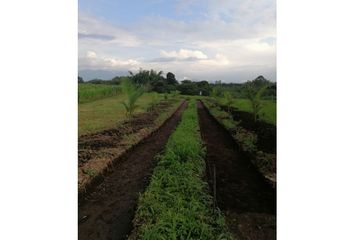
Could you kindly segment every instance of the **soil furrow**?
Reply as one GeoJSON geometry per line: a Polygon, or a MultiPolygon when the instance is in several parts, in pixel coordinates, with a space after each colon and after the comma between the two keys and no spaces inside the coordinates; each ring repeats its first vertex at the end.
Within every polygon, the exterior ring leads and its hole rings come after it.
{"type": "Polygon", "coordinates": [[[149,181],[151,175],[156,164],[154,158],[158,153],[162,151],[170,135],[177,125],[181,118],[182,113],[188,104],[185,101],[180,108],[174,113],[172,117],[165,122],[162,127],[136,147],[124,157],[124,161],[120,161],[105,178],[102,183],[95,188],[79,207],[79,239],[83,239],[88,240],[93,239],[97,240],[102,239],[126,239],[132,229],[132,223],[139,193],[143,192],[149,181]]]}
{"type": "Polygon", "coordinates": [[[237,239],[255,239],[259,240],[276,238],[276,225],[275,221],[276,203],[276,199],[275,190],[268,184],[246,156],[238,148],[232,137],[209,113],[202,102],[198,102],[198,110],[199,120],[202,138],[205,143],[207,150],[207,175],[210,189],[213,189],[213,182],[214,176],[209,173],[213,173],[215,166],[216,174],[216,201],[219,208],[224,212],[229,229],[237,239]]]}

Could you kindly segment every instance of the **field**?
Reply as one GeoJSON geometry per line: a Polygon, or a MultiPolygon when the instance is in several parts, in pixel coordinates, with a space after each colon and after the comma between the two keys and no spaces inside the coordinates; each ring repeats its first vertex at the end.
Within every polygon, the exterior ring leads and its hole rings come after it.
{"type": "Polygon", "coordinates": [[[100,99],[118,95],[121,93],[121,89],[119,86],[115,85],[95,84],[91,84],[87,83],[85,84],[79,84],[78,87],[78,99],[79,103],[83,103],[90,102],[100,99]]]}
{"type": "MultiPolygon", "coordinates": [[[[275,132],[276,114],[276,105],[274,101],[264,100],[260,120],[256,122],[251,113],[251,106],[247,99],[234,99],[232,107],[228,108],[214,98],[167,94],[145,93],[137,99],[133,115],[127,116],[127,110],[121,103],[129,98],[129,94],[137,93],[137,89],[129,93],[120,92],[113,95],[104,97],[96,88],[97,98],[92,97],[79,104],[78,176],[79,198],[79,239],[131,239],[249,239],[256,240],[276,239],[276,136],[275,132]]],[[[93,86],[78,89],[85,92],[93,86]]]]}
{"type": "MultiPolygon", "coordinates": [[[[276,125],[276,101],[272,100],[262,100],[262,103],[263,107],[261,111],[261,119],[266,122],[271,124],[276,125]]],[[[251,104],[249,100],[245,99],[237,98],[239,99],[235,99],[233,104],[231,105],[236,108],[237,108],[241,111],[252,112],[251,104]]]]}
{"type": "MultiPolygon", "coordinates": [[[[124,107],[122,103],[125,98],[125,94],[119,94],[119,95],[85,103],[78,105],[79,123],[79,136],[84,134],[88,134],[100,131],[106,129],[110,128],[114,128],[120,122],[126,119],[124,107]]],[[[137,101],[138,107],[136,111],[138,113],[146,112],[147,108],[151,102],[156,101],[163,99],[163,95],[161,94],[146,93],[137,101]]]]}

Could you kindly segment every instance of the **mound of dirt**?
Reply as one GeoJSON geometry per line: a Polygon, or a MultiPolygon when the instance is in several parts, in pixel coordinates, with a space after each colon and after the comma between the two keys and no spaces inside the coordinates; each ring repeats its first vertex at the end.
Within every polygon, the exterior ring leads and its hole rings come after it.
{"type": "Polygon", "coordinates": [[[149,182],[150,177],[156,164],[155,157],[158,153],[162,151],[170,135],[177,125],[181,118],[182,113],[188,104],[185,101],[181,106],[160,128],[138,145],[131,151],[122,156],[122,160],[115,164],[104,178],[102,183],[98,185],[86,194],[79,206],[79,239],[83,239],[88,240],[93,239],[97,240],[102,239],[126,239],[133,227],[132,223],[139,194],[143,192],[149,182]]]}
{"type": "Polygon", "coordinates": [[[229,132],[218,123],[216,119],[212,117],[201,102],[198,102],[198,110],[199,120],[202,138],[205,143],[207,151],[206,163],[207,167],[207,175],[208,181],[211,191],[213,191],[215,182],[216,199],[214,200],[219,208],[224,212],[229,229],[237,239],[249,239],[256,240],[275,239],[276,225],[275,221],[276,203],[276,195],[275,190],[265,179],[251,162],[247,155],[240,150],[229,132]]]}
{"type": "Polygon", "coordinates": [[[252,114],[247,112],[241,111],[234,109],[232,109],[231,113],[234,119],[238,121],[241,121],[239,125],[249,131],[254,132],[257,136],[257,148],[262,151],[264,152],[271,153],[276,153],[276,126],[265,122],[263,121],[259,121],[255,122],[252,114]]]}

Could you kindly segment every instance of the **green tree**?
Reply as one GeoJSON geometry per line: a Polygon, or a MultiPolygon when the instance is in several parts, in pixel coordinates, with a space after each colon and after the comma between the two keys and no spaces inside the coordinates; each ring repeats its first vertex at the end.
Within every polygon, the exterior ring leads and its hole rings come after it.
{"type": "Polygon", "coordinates": [[[173,85],[177,85],[178,83],[179,82],[175,79],[175,75],[173,73],[169,72],[168,72],[166,76],[167,85],[168,84],[173,85]]]}

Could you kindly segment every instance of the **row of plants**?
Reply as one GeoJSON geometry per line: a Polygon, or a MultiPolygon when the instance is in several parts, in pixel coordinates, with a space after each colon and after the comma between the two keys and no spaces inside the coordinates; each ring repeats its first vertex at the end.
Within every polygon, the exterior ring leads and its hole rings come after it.
{"type": "Polygon", "coordinates": [[[230,112],[223,111],[218,102],[212,99],[208,99],[203,102],[209,110],[210,114],[222,125],[229,131],[234,139],[238,144],[244,152],[245,152],[249,155],[252,162],[267,179],[275,186],[275,176],[276,168],[275,170],[276,155],[271,153],[267,153],[259,150],[257,147],[257,135],[253,132],[249,131],[244,128],[240,126],[240,121],[234,120],[230,112]]]}
{"type": "Polygon", "coordinates": [[[202,180],[205,172],[205,150],[203,147],[199,130],[198,120],[195,101],[191,101],[188,107],[183,114],[181,122],[175,131],[170,137],[163,154],[157,157],[158,164],[154,171],[151,181],[145,192],[140,196],[136,213],[134,220],[134,229],[129,239],[207,239],[231,239],[231,235],[228,232],[221,212],[217,209],[213,209],[213,205],[212,198],[209,194],[207,183],[202,180]]]}
{"type": "Polygon", "coordinates": [[[89,102],[108,97],[115,96],[121,94],[121,87],[116,85],[112,85],[100,84],[101,85],[95,84],[89,84],[85,83],[87,84],[79,84],[78,87],[78,102],[81,103],[85,103],[89,102]]]}
{"type": "MultiPolygon", "coordinates": [[[[118,131],[122,130],[125,132],[121,137],[121,139],[114,143],[120,146],[108,147],[110,146],[100,148],[93,151],[89,149],[87,150],[79,148],[79,153],[83,151],[84,156],[86,153],[90,156],[90,160],[86,162],[81,166],[79,166],[78,181],[79,195],[84,195],[87,189],[93,182],[95,178],[99,176],[112,166],[113,162],[116,159],[120,158],[123,154],[131,149],[137,144],[142,141],[155,131],[157,131],[178,109],[184,101],[181,99],[172,98],[166,101],[167,106],[158,110],[159,115],[147,126],[136,131],[132,131],[133,123],[132,125],[133,118],[127,119],[117,127],[118,131]],[[125,121],[127,123],[123,126],[125,121]]],[[[109,142],[116,141],[112,136],[104,139],[109,142]]],[[[101,134],[99,132],[92,135],[93,142],[95,140],[95,134],[101,134]]],[[[141,118],[137,114],[136,119],[141,118]]],[[[87,135],[88,139],[92,136],[87,135]]]]}
{"type": "Polygon", "coordinates": [[[241,96],[237,94],[229,88],[223,87],[221,83],[215,84],[212,90],[211,95],[219,104],[224,105],[228,112],[231,112],[232,108],[236,107],[238,109],[251,113],[253,117],[254,122],[265,121],[272,124],[276,125],[276,105],[274,101],[269,99],[269,91],[274,92],[271,94],[276,94],[276,90],[272,88],[276,85],[265,79],[260,75],[258,78],[252,81],[247,81],[246,83],[240,84],[239,90],[241,94],[241,96]]]}

